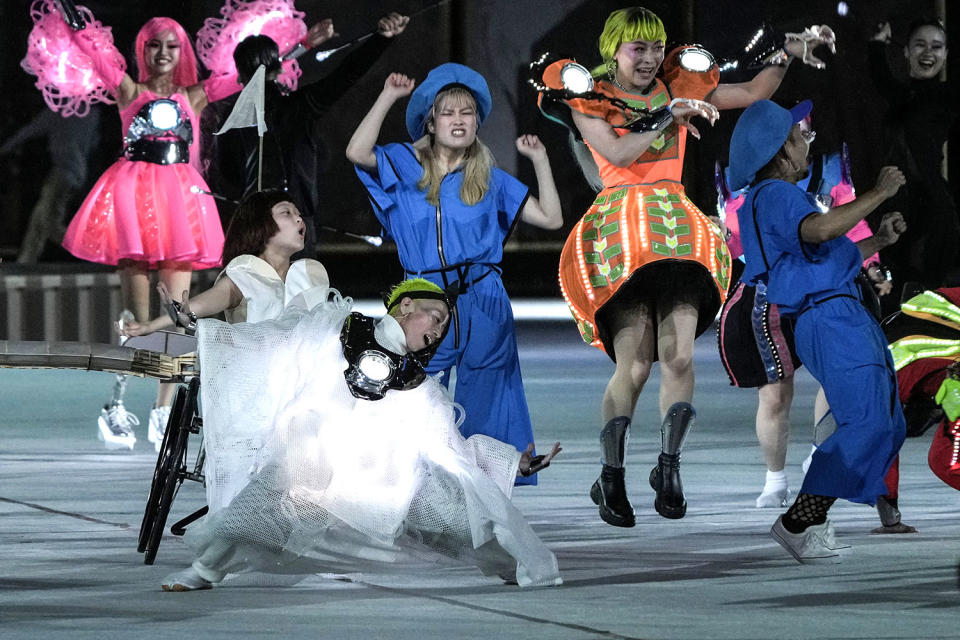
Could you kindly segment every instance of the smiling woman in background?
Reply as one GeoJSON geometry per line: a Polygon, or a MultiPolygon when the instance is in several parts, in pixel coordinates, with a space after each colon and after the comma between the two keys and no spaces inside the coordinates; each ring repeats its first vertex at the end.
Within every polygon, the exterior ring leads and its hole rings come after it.
{"type": "MultiPolygon", "coordinates": [[[[901,284],[911,281],[919,282],[923,288],[932,289],[943,285],[956,286],[960,281],[960,229],[954,195],[942,171],[945,144],[956,126],[957,87],[939,79],[947,54],[946,35],[942,24],[935,19],[923,18],[911,24],[903,51],[908,67],[908,80],[902,81],[894,78],[887,61],[887,50],[891,40],[891,29],[888,23],[880,24],[870,43],[869,60],[874,84],[889,106],[885,121],[887,151],[882,164],[899,166],[906,176],[906,184],[889,204],[889,209],[901,211],[908,229],[899,242],[885,250],[885,260],[892,269],[895,281],[901,284]]],[[[888,301],[896,306],[900,298],[892,295],[888,301]]]]}

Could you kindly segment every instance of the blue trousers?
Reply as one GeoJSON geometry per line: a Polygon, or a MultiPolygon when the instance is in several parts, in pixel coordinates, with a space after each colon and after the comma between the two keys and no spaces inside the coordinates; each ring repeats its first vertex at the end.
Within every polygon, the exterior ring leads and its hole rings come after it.
{"type": "Polygon", "coordinates": [[[905,421],[898,398],[896,374],[886,338],[876,321],[856,299],[842,297],[828,300],[807,310],[797,317],[795,331],[797,355],[823,387],[837,424],[837,430],[818,447],[801,489],[804,493],[841,498],[860,503],[875,504],[878,496],[887,494],[884,478],[905,439],[905,421]]]}
{"type": "MultiPolygon", "coordinates": [[[[511,304],[498,274],[493,272],[469,287],[457,300],[457,312],[446,337],[428,366],[428,374],[444,371],[443,383],[448,385],[451,368],[457,366],[457,381],[454,396],[455,401],[463,406],[466,415],[460,430],[464,437],[482,434],[510,444],[521,451],[534,441],[531,422],[523,388],[511,304]]],[[[535,475],[517,479],[517,484],[537,484],[535,475]]],[[[444,287],[443,282],[431,275],[424,275],[444,287]]]]}

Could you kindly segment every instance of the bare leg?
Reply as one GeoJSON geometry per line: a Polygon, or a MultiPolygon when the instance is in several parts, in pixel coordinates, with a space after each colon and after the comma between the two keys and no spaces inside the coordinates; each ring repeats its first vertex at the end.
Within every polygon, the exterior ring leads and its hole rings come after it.
{"type": "MultiPolygon", "coordinates": [[[[613,347],[616,358],[616,368],[607,386],[602,403],[602,413],[604,425],[600,433],[602,471],[600,476],[590,490],[591,499],[598,505],[601,519],[614,526],[631,527],[635,525],[635,517],[625,489],[625,455],[631,420],[638,397],[648,378],[652,364],[654,348],[654,337],[653,319],[645,306],[633,310],[625,325],[616,331],[613,340],[613,347]]],[[[621,317],[619,322],[624,323],[625,318],[621,317]]]]}
{"type": "Polygon", "coordinates": [[[794,389],[793,377],[764,385],[758,389],[758,408],[756,418],[756,432],[767,469],[764,486],[756,501],[756,508],[787,506],[790,495],[787,478],[784,468],[789,436],[789,412],[793,397],[794,389]]]}
{"type": "Polygon", "coordinates": [[[659,396],[659,405],[661,416],[666,415],[668,409],[677,402],[692,403],[694,388],[693,352],[698,316],[698,308],[686,303],[679,303],[659,314],[658,322],[658,349],[661,366],[661,382],[659,396]]]}
{"type": "Polygon", "coordinates": [[[616,357],[616,368],[606,388],[602,403],[602,418],[605,422],[617,416],[632,417],[638,398],[649,376],[652,367],[654,344],[654,334],[653,319],[645,310],[637,314],[633,324],[619,330],[613,340],[614,353],[616,357]]]}
{"type": "Polygon", "coordinates": [[[829,405],[826,400],[824,389],[820,386],[815,400],[814,415],[813,445],[810,452],[802,464],[802,469],[804,477],[812,461],[812,457],[818,445],[831,435],[836,428],[836,424],[831,414],[829,405]]]}
{"type": "Polygon", "coordinates": [[[822,387],[819,387],[815,401],[814,414],[814,424],[818,423],[830,409],[825,397],[825,393],[822,387]]]}
{"type": "Polygon", "coordinates": [[[120,279],[123,305],[125,309],[133,312],[136,322],[143,323],[149,321],[150,281],[148,267],[146,263],[122,259],[118,265],[118,272],[120,279]]]}
{"type": "Polygon", "coordinates": [[[793,376],[763,386],[758,389],[758,407],[756,417],[756,431],[762,454],[768,470],[776,472],[784,470],[790,428],[789,413],[794,393],[793,376]]]}
{"type": "MultiPolygon", "coordinates": [[[[161,450],[163,438],[169,418],[173,396],[178,385],[174,383],[159,383],[154,406],[151,410],[149,419],[148,438],[154,444],[157,451],[161,450]]],[[[163,263],[158,272],[159,280],[164,283],[173,298],[182,301],[183,291],[189,291],[191,278],[191,265],[187,263],[163,263]]]]}

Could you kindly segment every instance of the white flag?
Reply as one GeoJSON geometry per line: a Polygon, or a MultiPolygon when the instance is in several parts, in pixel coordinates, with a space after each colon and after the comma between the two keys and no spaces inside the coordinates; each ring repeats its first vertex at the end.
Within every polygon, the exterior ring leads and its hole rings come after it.
{"type": "Polygon", "coordinates": [[[250,80],[240,93],[234,106],[222,127],[213,135],[220,135],[233,128],[242,128],[256,126],[260,137],[267,131],[264,114],[265,67],[260,65],[250,80]]]}

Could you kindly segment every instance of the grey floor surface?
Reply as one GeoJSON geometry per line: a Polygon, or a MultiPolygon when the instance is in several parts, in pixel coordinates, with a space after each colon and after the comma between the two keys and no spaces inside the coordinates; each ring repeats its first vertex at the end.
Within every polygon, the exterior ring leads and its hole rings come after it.
{"type": "MultiPolygon", "coordinates": [[[[517,489],[514,500],[558,558],[565,583],[562,587],[523,590],[493,581],[468,568],[413,575],[308,576],[302,579],[247,575],[205,592],[173,594],[159,591],[161,577],[190,563],[190,549],[176,536],[163,539],[155,566],[145,566],[134,547],[156,454],[146,440],[146,419],[155,386],[150,380],[132,381],[127,405],[143,419],[134,452],[107,453],[95,437],[95,418],[112,385],[108,373],[0,370],[0,638],[146,638],[245,637],[360,639],[381,638],[743,638],[960,638],[958,494],[934,477],[925,464],[929,437],[907,440],[901,459],[901,508],[918,535],[871,536],[878,519],[870,507],[839,502],[830,514],[840,535],[855,548],[841,565],[799,566],[769,538],[768,531],[779,511],[753,508],[765,473],[753,431],[756,392],[731,389],[717,359],[715,335],[707,332],[696,345],[698,419],[683,458],[683,478],[690,510],[684,520],[668,521],[655,514],[646,477],[659,449],[655,378],[641,399],[630,444],[628,485],[638,517],[635,529],[615,529],[601,522],[586,492],[598,473],[599,398],[613,365],[602,354],[581,344],[571,323],[524,322],[519,330],[526,389],[540,445],[560,439],[565,450],[537,487],[517,489]]],[[[800,462],[808,454],[814,383],[804,371],[798,378],[788,469],[792,488],[800,485],[800,462]]],[[[203,504],[202,487],[188,482],[173,505],[176,518],[203,504]]]]}

